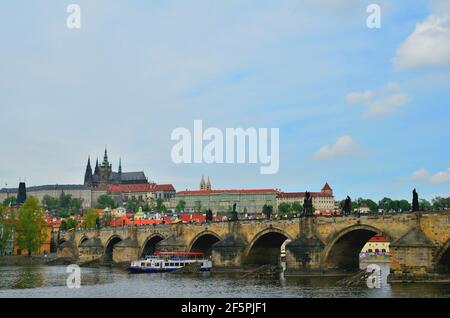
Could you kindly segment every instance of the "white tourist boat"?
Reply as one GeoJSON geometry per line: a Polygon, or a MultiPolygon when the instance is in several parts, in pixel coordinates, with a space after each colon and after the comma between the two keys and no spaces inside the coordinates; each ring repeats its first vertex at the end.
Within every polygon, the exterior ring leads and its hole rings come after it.
{"type": "Polygon", "coordinates": [[[200,271],[210,271],[212,267],[212,261],[206,257],[205,253],[197,252],[156,252],[153,254],[148,256],[141,260],[132,261],[129,270],[133,273],[168,272],[176,270],[192,264],[200,264],[200,271]]]}

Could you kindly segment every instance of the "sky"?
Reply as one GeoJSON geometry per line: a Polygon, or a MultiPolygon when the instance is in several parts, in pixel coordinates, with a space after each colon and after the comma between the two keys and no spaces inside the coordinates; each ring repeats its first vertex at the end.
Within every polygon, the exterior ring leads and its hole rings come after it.
{"type": "Polygon", "coordinates": [[[2,135],[0,142],[0,187],[15,187],[21,179],[29,186],[47,184],[82,184],[88,156],[102,159],[105,145],[115,170],[121,157],[124,171],[145,171],[150,181],[173,184],[177,190],[197,189],[202,175],[211,177],[213,189],[276,188],[286,191],[319,191],[326,181],[331,185],[338,200],[348,195],[378,200],[385,196],[410,199],[414,186],[422,198],[450,195],[450,2],[445,0],[390,1],[332,0],[302,1],[298,0],[138,1],[73,0],[69,1],[17,0],[0,2],[0,124],[2,135]],[[181,126],[193,131],[194,120],[203,120],[203,127],[232,128],[279,128],[279,171],[274,174],[260,174],[260,164],[175,164],[170,157],[175,142],[170,139],[173,130],[181,126]],[[81,29],[69,29],[66,25],[68,5],[74,3],[81,7],[81,29]],[[367,28],[367,5],[377,3],[381,9],[381,29],[367,28]]]}

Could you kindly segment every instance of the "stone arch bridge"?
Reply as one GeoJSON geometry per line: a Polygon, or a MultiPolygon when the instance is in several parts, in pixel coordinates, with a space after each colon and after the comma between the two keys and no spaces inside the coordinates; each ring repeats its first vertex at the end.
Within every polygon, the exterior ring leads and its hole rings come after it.
{"type": "Polygon", "coordinates": [[[425,275],[450,269],[450,212],[422,214],[416,213],[381,216],[318,217],[292,220],[245,220],[234,222],[215,222],[206,224],[179,224],[138,227],[134,226],[96,230],[81,230],[60,234],[58,253],[62,257],[69,257],[81,263],[99,260],[121,263],[142,257],[155,251],[203,251],[211,255],[215,268],[239,268],[245,266],[278,263],[281,245],[288,240],[286,247],[286,263],[287,271],[299,271],[354,270],[358,268],[360,251],[364,245],[373,235],[380,233],[391,242],[391,272],[397,275],[425,275]]]}

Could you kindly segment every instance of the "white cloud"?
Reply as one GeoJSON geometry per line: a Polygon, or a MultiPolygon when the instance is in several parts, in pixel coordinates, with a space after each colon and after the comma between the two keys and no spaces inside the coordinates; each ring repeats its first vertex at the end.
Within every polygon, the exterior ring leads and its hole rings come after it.
{"type": "Polygon", "coordinates": [[[363,92],[355,92],[349,93],[346,97],[347,102],[350,104],[362,104],[367,108],[363,114],[362,118],[380,117],[392,113],[401,106],[407,103],[410,99],[409,95],[405,93],[395,93],[392,91],[398,90],[400,86],[397,82],[390,82],[383,86],[375,92],[371,90],[367,90],[363,92]]]}
{"type": "Polygon", "coordinates": [[[450,15],[440,16],[430,15],[422,22],[417,24],[414,31],[408,37],[398,48],[394,60],[396,67],[400,69],[411,69],[429,67],[440,67],[450,65],[450,15]]]}
{"type": "Polygon", "coordinates": [[[362,116],[366,118],[382,116],[393,112],[403,105],[407,103],[410,99],[408,94],[395,94],[379,100],[372,102],[368,103],[368,107],[367,112],[362,116]]]}
{"type": "Polygon", "coordinates": [[[440,184],[450,182],[450,167],[445,171],[441,171],[434,174],[430,174],[427,170],[423,169],[416,170],[416,171],[412,173],[412,177],[413,179],[422,181],[434,184],[440,184]]]}
{"type": "Polygon", "coordinates": [[[348,94],[346,98],[348,103],[353,104],[358,103],[365,102],[369,100],[376,95],[375,94],[375,93],[369,90],[367,90],[367,91],[359,93],[360,92],[353,92],[348,94]]]}
{"type": "Polygon", "coordinates": [[[315,157],[320,160],[334,158],[338,157],[357,156],[361,155],[365,152],[361,146],[354,142],[351,136],[339,136],[335,144],[331,146],[328,144],[325,145],[318,150],[315,157]]]}

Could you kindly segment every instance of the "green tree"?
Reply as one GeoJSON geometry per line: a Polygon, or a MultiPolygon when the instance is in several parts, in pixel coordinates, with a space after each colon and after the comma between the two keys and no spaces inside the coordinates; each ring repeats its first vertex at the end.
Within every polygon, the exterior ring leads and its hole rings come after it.
{"type": "Polygon", "coordinates": [[[100,209],[111,208],[116,208],[117,206],[116,202],[110,196],[106,195],[101,195],[97,200],[97,202],[96,207],[100,209]]]}
{"type": "Polygon", "coordinates": [[[178,201],[178,202],[176,206],[176,212],[184,212],[186,204],[186,201],[185,200],[182,200],[178,201]]]}
{"type": "Polygon", "coordinates": [[[283,215],[288,214],[291,209],[291,205],[287,203],[283,202],[279,204],[278,208],[278,212],[283,215]]]}
{"type": "Polygon", "coordinates": [[[265,204],[262,209],[262,213],[268,218],[270,218],[273,212],[273,207],[270,205],[265,204]]]}
{"type": "Polygon", "coordinates": [[[45,208],[50,211],[55,211],[59,208],[60,204],[59,200],[56,198],[52,197],[48,195],[45,195],[42,200],[42,204],[44,207],[45,208]]]}
{"type": "Polygon", "coordinates": [[[0,204],[0,256],[2,256],[11,238],[15,228],[15,221],[13,213],[5,207],[4,206],[0,204]]]}
{"type": "Polygon", "coordinates": [[[164,204],[163,205],[163,200],[160,198],[159,197],[156,201],[156,210],[161,212],[165,212],[166,210],[166,208],[164,204]]]}
{"type": "Polygon", "coordinates": [[[67,196],[64,191],[62,191],[59,198],[59,205],[61,209],[69,209],[72,196],[68,194],[67,196]]]}
{"type": "Polygon", "coordinates": [[[398,206],[399,210],[401,210],[403,212],[410,211],[411,209],[411,205],[409,201],[405,200],[399,200],[398,202],[398,206]]]}
{"type": "Polygon", "coordinates": [[[391,204],[393,203],[392,199],[385,197],[383,199],[379,201],[379,208],[382,209],[387,212],[391,209],[393,205],[391,204]]]}
{"type": "Polygon", "coordinates": [[[15,196],[11,196],[7,198],[3,201],[3,206],[5,207],[9,207],[11,205],[15,204],[17,202],[17,198],[15,196]]]}
{"type": "Polygon", "coordinates": [[[364,202],[370,210],[372,212],[377,212],[378,210],[378,204],[372,200],[371,199],[368,199],[364,200],[364,202]]]}
{"type": "Polygon", "coordinates": [[[60,231],[66,231],[68,230],[67,225],[67,224],[66,220],[62,220],[59,228],[60,231]]]}
{"type": "Polygon", "coordinates": [[[299,202],[293,202],[291,206],[292,211],[296,214],[298,215],[303,212],[303,207],[301,203],[299,202]]]}
{"type": "Polygon", "coordinates": [[[40,246],[47,238],[47,225],[44,219],[43,208],[35,197],[28,197],[24,204],[19,210],[16,235],[17,233],[17,243],[19,248],[27,250],[29,257],[34,252],[38,251],[40,246]]]}
{"type": "Polygon", "coordinates": [[[140,206],[141,208],[141,203],[136,199],[135,198],[131,198],[126,201],[126,208],[127,212],[134,213],[138,212],[139,208],[140,206]]]}
{"type": "Polygon", "coordinates": [[[77,221],[73,218],[68,218],[66,221],[66,226],[67,230],[74,229],[76,229],[77,225],[77,221]]]}
{"type": "Polygon", "coordinates": [[[425,199],[419,199],[419,209],[422,211],[428,211],[432,210],[432,206],[430,202],[425,199]]]}
{"type": "Polygon", "coordinates": [[[78,214],[81,211],[82,207],[82,199],[78,198],[72,198],[69,203],[69,210],[78,214]]]}
{"type": "Polygon", "coordinates": [[[85,228],[90,229],[95,228],[96,224],[96,221],[99,216],[98,212],[94,209],[91,208],[86,211],[84,215],[83,226],[85,228]]]}

